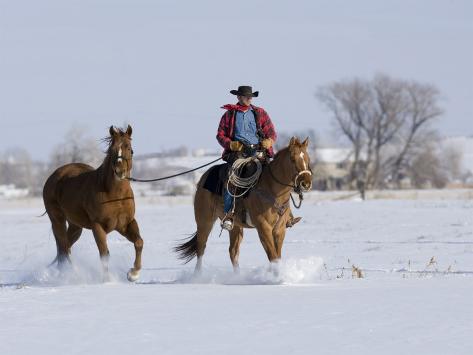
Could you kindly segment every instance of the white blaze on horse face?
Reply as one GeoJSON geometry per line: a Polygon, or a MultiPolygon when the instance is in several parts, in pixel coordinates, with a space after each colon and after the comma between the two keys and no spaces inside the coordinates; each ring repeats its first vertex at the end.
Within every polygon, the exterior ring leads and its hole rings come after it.
{"type": "Polygon", "coordinates": [[[121,159],[122,153],[121,144],[118,152],[118,157],[117,162],[121,163],[122,161],[122,157],[121,159]]]}
{"type": "Polygon", "coordinates": [[[302,160],[304,168],[304,170],[307,170],[307,164],[306,164],[304,156],[305,156],[304,153],[305,152],[300,152],[300,157],[302,160]]]}

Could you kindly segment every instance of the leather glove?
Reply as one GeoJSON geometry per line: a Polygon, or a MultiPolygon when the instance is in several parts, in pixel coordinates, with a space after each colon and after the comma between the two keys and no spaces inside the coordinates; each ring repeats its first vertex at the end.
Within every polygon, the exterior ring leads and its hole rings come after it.
{"type": "Polygon", "coordinates": [[[230,150],[235,151],[241,151],[243,147],[243,144],[241,142],[237,141],[231,141],[230,144],[230,150]]]}
{"type": "Polygon", "coordinates": [[[268,139],[264,139],[261,141],[261,145],[264,149],[268,149],[272,147],[273,143],[273,140],[269,138],[268,139]]]}

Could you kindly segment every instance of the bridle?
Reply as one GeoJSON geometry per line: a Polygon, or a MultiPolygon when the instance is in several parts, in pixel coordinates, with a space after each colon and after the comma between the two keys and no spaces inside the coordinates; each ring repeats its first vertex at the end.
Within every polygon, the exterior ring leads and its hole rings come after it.
{"type": "Polygon", "coordinates": [[[291,161],[295,168],[296,172],[293,179],[294,183],[292,184],[288,184],[280,181],[273,173],[271,168],[271,164],[268,164],[268,168],[271,178],[279,184],[284,186],[291,187],[294,192],[298,194],[299,200],[299,204],[296,204],[292,195],[292,193],[290,196],[293,203],[294,207],[300,208],[303,200],[303,193],[309,191],[309,188],[305,188],[298,183],[299,177],[305,174],[312,176],[312,171],[310,167],[304,169],[299,171],[297,169],[295,160],[291,156],[291,161]]]}
{"type": "MultiPolygon", "coordinates": [[[[119,176],[116,172],[115,168],[116,164],[121,162],[122,160],[126,162],[127,167],[126,172],[127,172],[132,169],[128,169],[130,165],[129,161],[133,158],[128,158],[124,157],[121,153],[122,152],[121,145],[122,144],[120,144],[118,153],[114,160],[112,165],[114,174],[119,180],[124,180],[128,179],[125,172],[125,176],[119,176]]],[[[133,150],[131,150],[131,154],[133,157],[133,150]]]]}

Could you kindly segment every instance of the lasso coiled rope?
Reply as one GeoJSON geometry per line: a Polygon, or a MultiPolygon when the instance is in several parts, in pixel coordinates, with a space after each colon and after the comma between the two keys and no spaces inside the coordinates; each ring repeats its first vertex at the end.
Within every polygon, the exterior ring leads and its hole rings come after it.
{"type": "Polygon", "coordinates": [[[255,157],[250,157],[246,158],[241,158],[236,160],[233,164],[231,168],[231,172],[227,182],[227,190],[234,199],[242,196],[248,192],[251,188],[255,186],[258,181],[262,171],[262,165],[259,159],[255,157]],[[248,177],[242,177],[240,176],[244,167],[252,162],[256,163],[256,169],[255,173],[248,177]],[[230,185],[244,190],[239,194],[231,192],[230,185]]]}

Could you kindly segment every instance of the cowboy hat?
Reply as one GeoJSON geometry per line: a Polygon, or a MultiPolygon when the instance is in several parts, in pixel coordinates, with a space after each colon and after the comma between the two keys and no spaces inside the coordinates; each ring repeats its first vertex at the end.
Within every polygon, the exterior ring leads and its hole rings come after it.
{"type": "Polygon", "coordinates": [[[241,96],[254,97],[258,97],[259,93],[259,91],[252,92],[252,87],[250,86],[240,86],[239,85],[238,90],[231,90],[230,93],[234,95],[241,96]]]}

